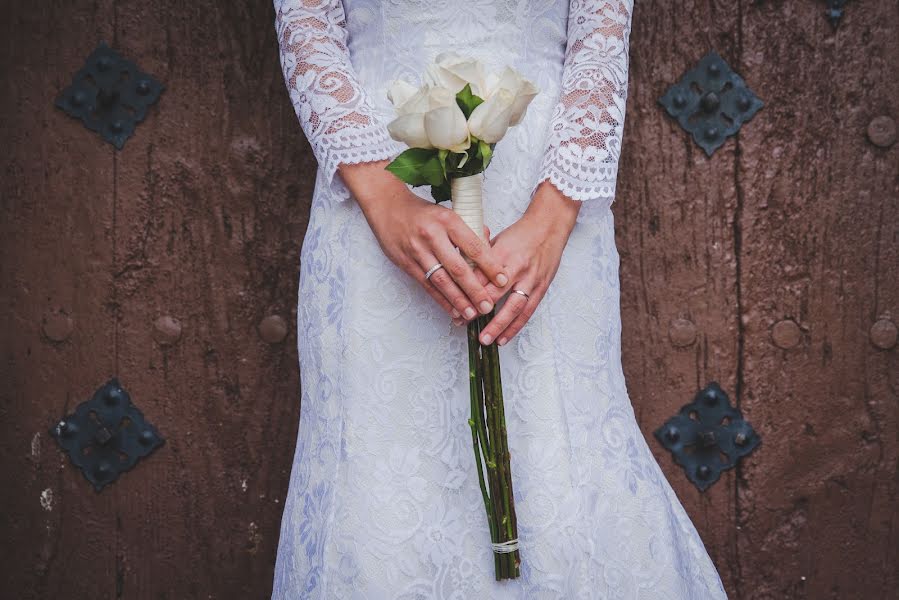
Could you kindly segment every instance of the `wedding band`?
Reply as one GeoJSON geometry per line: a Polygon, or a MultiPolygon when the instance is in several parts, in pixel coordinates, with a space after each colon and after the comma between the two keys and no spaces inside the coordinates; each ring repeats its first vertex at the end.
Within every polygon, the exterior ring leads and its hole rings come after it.
{"type": "Polygon", "coordinates": [[[437,263],[428,270],[425,274],[426,281],[430,279],[431,275],[439,269],[443,267],[442,263],[437,263]]]}
{"type": "Polygon", "coordinates": [[[527,299],[529,300],[529,296],[526,292],[516,289],[512,289],[511,291],[515,293],[517,293],[523,296],[527,299]]]}

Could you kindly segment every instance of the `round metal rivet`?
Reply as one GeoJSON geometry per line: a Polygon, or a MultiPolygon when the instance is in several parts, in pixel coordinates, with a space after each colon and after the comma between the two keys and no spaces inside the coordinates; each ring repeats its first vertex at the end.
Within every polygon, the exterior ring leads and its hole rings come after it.
{"type": "Polygon", "coordinates": [[[106,461],[102,461],[97,467],[96,472],[98,475],[103,477],[108,476],[111,472],[111,465],[106,461]]]}
{"type": "Polygon", "coordinates": [[[86,100],[86,94],[82,91],[79,90],[73,94],[70,98],[70,102],[73,106],[78,107],[82,106],[86,100]]]}
{"type": "Polygon", "coordinates": [[[669,328],[669,338],[673,346],[684,347],[692,345],[695,341],[696,337],[696,328],[694,323],[687,319],[680,318],[672,320],[669,328]]]}
{"type": "Polygon", "coordinates": [[[737,108],[741,111],[746,112],[751,106],[750,99],[746,96],[740,96],[737,101],[737,108]]]}
{"type": "Polygon", "coordinates": [[[153,442],[155,437],[152,431],[148,429],[141,432],[139,439],[140,443],[145,446],[149,445],[153,442]]]}
{"type": "Polygon", "coordinates": [[[124,125],[122,121],[118,120],[110,124],[110,130],[114,133],[120,133],[124,130],[124,125]]]}
{"type": "Polygon", "coordinates": [[[63,421],[60,425],[60,430],[63,437],[70,438],[74,436],[78,433],[79,429],[77,424],[67,421],[63,421]]]}
{"type": "Polygon", "coordinates": [[[148,94],[151,90],[150,83],[146,80],[142,80],[137,84],[136,90],[138,94],[144,96],[148,94]]]}
{"type": "Polygon", "coordinates": [[[734,443],[739,446],[744,446],[748,440],[748,436],[743,432],[738,432],[734,438],[734,443]]]}
{"type": "Polygon", "coordinates": [[[711,474],[711,469],[706,465],[701,465],[697,468],[696,472],[699,478],[704,480],[709,478],[711,474]]]}
{"type": "Polygon", "coordinates": [[[711,141],[716,139],[719,135],[719,131],[717,127],[710,127],[705,130],[704,135],[707,140],[711,141]]]}
{"type": "Polygon", "coordinates": [[[99,59],[96,64],[99,71],[104,72],[108,70],[112,67],[112,62],[110,58],[104,56],[99,59]]]}
{"type": "Polygon", "coordinates": [[[897,138],[897,129],[895,121],[891,118],[887,116],[879,116],[871,120],[867,128],[867,137],[874,145],[885,148],[894,144],[897,138]]]}
{"type": "Polygon", "coordinates": [[[69,338],[73,330],[73,320],[66,314],[62,312],[53,312],[45,315],[42,327],[44,334],[51,340],[57,342],[62,342],[69,338]]]}
{"type": "Polygon", "coordinates": [[[876,321],[870,329],[869,334],[872,343],[879,348],[886,350],[895,347],[897,340],[897,327],[890,319],[882,318],[876,321]]]}
{"type": "Polygon", "coordinates": [[[706,112],[710,113],[716,111],[720,106],[720,100],[717,94],[713,92],[709,92],[702,96],[700,103],[702,109],[706,112]]]}
{"type": "Polygon", "coordinates": [[[163,315],[156,319],[154,326],[153,336],[157,343],[161,345],[169,345],[173,344],[179,340],[182,334],[182,327],[179,320],[169,315],[163,315]]]}
{"type": "Polygon", "coordinates": [[[676,427],[670,426],[667,430],[665,434],[666,438],[669,442],[676,442],[680,439],[680,435],[679,431],[676,427]]]}
{"type": "Polygon", "coordinates": [[[258,332],[261,338],[266,342],[270,344],[280,343],[286,338],[288,329],[287,324],[284,318],[278,315],[270,315],[262,320],[259,324],[258,328],[258,332]]]}
{"type": "Polygon", "coordinates": [[[683,108],[687,102],[685,96],[681,93],[676,93],[673,98],[673,104],[678,108],[683,108]]]}
{"type": "Polygon", "coordinates": [[[710,64],[706,72],[712,77],[717,77],[720,75],[721,71],[720,65],[716,64],[710,64]]]}
{"type": "Polygon", "coordinates": [[[791,319],[785,319],[778,322],[772,327],[771,334],[772,339],[775,345],[783,349],[789,349],[798,345],[801,339],[801,332],[799,326],[791,319]]]}
{"type": "Polygon", "coordinates": [[[111,406],[116,405],[122,398],[122,390],[118,389],[112,389],[107,392],[105,399],[105,403],[111,406]]]}

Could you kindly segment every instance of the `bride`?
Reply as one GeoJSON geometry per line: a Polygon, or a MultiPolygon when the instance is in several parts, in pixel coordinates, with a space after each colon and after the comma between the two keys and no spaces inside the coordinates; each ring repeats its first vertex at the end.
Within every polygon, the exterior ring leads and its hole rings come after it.
{"type": "Polygon", "coordinates": [[[727,598],[703,543],[641,435],[627,392],[620,357],[619,265],[612,210],[625,110],[632,0],[274,0],[283,74],[299,121],[319,163],[309,225],[302,245],[297,328],[302,388],[300,425],[276,562],[273,599],[356,599],[727,598]],[[446,206],[435,203],[426,188],[411,189],[383,168],[405,148],[390,138],[385,125],[395,116],[385,90],[395,78],[415,84],[438,54],[449,51],[479,59],[494,70],[512,65],[541,90],[521,122],[500,141],[484,179],[485,223],[494,236],[486,245],[446,206]],[[479,341],[499,344],[522,564],[520,578],[496,582],[491,544],[471,450],[466,322],[496,305],[497,313],[479,341]],[[477,263],[470,268],[457,249],[461,249],[477,263]]]}

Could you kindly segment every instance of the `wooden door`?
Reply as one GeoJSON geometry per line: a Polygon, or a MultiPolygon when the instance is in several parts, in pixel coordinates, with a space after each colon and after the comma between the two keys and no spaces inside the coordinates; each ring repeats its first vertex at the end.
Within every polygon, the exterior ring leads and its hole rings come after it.
{"type": "MultiPolygon", "coordinates": [[[[278,531],[300,413],[295,332],[297,272],[316,166],[280,78],[270,2],[104,0],[75,2],[11,0],[4,8],[7,41],[0,53],[5,82],[0,127],[6,149],[2,161],[2,391],[2,598],[263,598],[269,595],[278,531]],[[61,453],[47,430],[114,374],[167,440],[161,449],[97,494],[61,453]],[[120,151],[53,106],[55,98],[101,39],[165,83],[166,91],[120,151]]],[[[823,0],[665,3],[646,0],[637,4],[631,42],[631,83],[618,197],[614,209],[621,264],[624,364],[631,399],[650,445],[703,537],[732,598],[887,598],[897,582],[897,411],[896,324],[899,309],[898,146],[889,142],[889,125],[899,118],[899,9],[890,1],[850,2],[836,31],[825,18],[823,0]],[[762,437],[762,446],[705,492],[696,491],[651,435],[653,430],[711,380],[718,380],[762,437]],[[765,102],[766,106],[709,159],[657,104],[658,97],[710,48],[719,52],[765,102]]]]}

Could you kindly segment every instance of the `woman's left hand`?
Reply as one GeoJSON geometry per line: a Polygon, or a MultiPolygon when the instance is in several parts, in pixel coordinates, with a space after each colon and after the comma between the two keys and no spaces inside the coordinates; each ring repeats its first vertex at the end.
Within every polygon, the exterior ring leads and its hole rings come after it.
{"type": "Polygon", "coordinates": [[[519,332],[532,315],[543,298],[558,269],[564,249],[576,221],[581,202],[566,197],[551,183],[544,181],[537,189],[528,208],[521,218],[491,240],[494,254],[509,276],[509,283],[501,287],[491,283],[481,271],[476,270],[478,277],[486,287],[494,303],[508,293],[509,297],[481,333],[480,340],[485,346],[496,340],[499,345],[503,345],[519,332]],[[511,291],[517,289],[526,293],[528,297],[511,291]]]}

